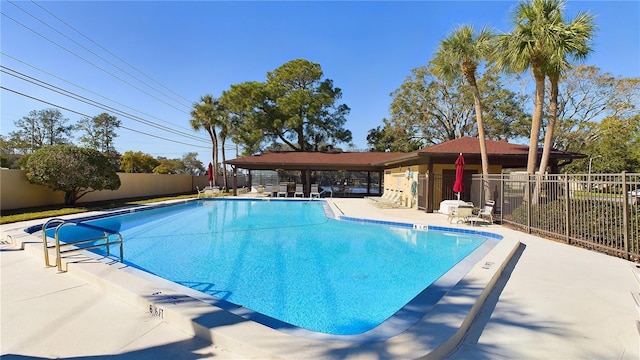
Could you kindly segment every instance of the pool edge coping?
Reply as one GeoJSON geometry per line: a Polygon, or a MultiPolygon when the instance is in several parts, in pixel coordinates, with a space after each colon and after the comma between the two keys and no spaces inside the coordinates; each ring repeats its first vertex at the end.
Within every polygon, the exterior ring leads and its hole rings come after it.
{"type": "MultiPolygon", "coordinates": [[[[76,256],[65,260],[64,265],[69,271],[115,296],[156,316],[188,333],[206,340],[218,346],[247,356],[297,358],[348,357],[354,356],[361,357],[368,352],[375,354],[384,351],[392,357],[407,357],[431,359],[441,358],[457,348],[503,271],[520,244],[517,240],[503,238],[498,244],[475,265],[447,294],[442,297],[429,313],[404,332],[383,341],[358,344],[343,342],[331,342],[297,337],[245,319],[194,298],[163,287],[146,279],[142,279],[121,269],[115,261],[97,261],[93,258],[76,256]]],[[[28,242],[26,248],[42,255],[42,246],[28,242]]]]}

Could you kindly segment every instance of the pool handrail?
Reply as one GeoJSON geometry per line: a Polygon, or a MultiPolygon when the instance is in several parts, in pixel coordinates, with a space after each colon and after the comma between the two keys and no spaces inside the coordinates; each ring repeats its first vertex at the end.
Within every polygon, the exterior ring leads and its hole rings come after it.
{"type": "Polygon", "coordinates": [[[43,247],[46,267],[53,267],[50,263],[48,250],[49,248],[46,231],[47,229],[55,226],[55,230],[54,234],[56,254],[56,265],[61,273],[62,271],[62,265],[61,254],[70,252],[93,249],[101,247],[105,247],[107,256],[110,256],[110,245],[120,244],[119,254],[120,262],[123,262],[123,240],[122,235],[118,232],[113,230],[92,225],[73,220],[68,220],[56,218],[51,218],[42,227],[43,247]],[[60,245],[59,233],[60,229],[67,225],[79,226],[103,232],[105,237],[100,237],[88,239],[84,239],[72,242],[66,242],[60,245]],[[104,243],[89,246],[77,247],[67,250],[61,250],[61,247],[68,246],[73,246],[96,241],[104,239],[104,243]],[[110,235],[117,235],[118,240],[114,241],[110,241],[110,235]],[[59,223],[58,226],[54,224],[59,223]]]}

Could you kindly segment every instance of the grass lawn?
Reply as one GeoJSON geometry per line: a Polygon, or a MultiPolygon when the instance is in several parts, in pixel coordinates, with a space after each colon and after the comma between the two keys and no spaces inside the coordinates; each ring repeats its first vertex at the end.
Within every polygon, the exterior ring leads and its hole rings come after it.
{"type": "Polygon", "coordinates": [[[74,206],[65,207],[64,205],[31,208],[27,208],[11,210],[0,210],[0,224],[6,224],[15,222],[31,220],[86,212],[104,210],[129,206],[152,203],[162,201],[180,199],[185,199],[197,197],[197,195],[191,194],[186,195],[182,195],[159,197],[153,197],[130,199],[113,200],[78,204],[74,206]]]}

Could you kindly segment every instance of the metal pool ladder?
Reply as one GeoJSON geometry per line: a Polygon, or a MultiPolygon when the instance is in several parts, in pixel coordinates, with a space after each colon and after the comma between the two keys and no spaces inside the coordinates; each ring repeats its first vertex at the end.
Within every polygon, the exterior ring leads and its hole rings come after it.
{"type": "Polygon", "coordinates": [[[55,247],[57,256],[56,265],[61,273],[62,271],[62,265],[61,254],[104,247],[105,247],[107,256],[110,256],[110,245],[119,244],[119,256],[120,262],[123,262],[123,243],[121,234],[116,231],[72,220],[67,220],[55,218],[47,221],[42,228],[43,246],[44,250],[45,264],[48,267],[55,266],[50,264],[48,249],[55,247]],[[84,239],[71,242],[60,243],[59,234],[60,229],[66,226],[77,226],[103,232],[104,236],[97,237],[88,239],[84,239]],[[46,230],[55,226],[55,230],[54,234],[55,244],[50,246],[48,243],[46,230]],[[111,235],[117,236],[117,240],[111,240],[111,235]],[[87,243],[92,245],[85,246],[87,243]]]}

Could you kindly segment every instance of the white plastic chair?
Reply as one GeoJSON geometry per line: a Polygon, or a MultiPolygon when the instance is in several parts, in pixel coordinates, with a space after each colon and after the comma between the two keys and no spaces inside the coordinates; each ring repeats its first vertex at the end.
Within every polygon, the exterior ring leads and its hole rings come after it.
{"type": "Polygon", "coordinates": [[[310,198],[319,198],[320,196],[318,184],[312,184],[311,187],[310,194],[310,198]]]}
{"type": "Polygon", "coordinates": [[[476,222],[481,221],[488,221],[490,225],[491,224],[493,223],[493,217],[492,215],[495,204],[495,201],[491,200],[488,200],[485,204],[483,208],[481,209],[472,217],[468,220],[472,223],[473,226],[476,222]]]}
{"type": "Polygon", "coordinates": [[[456,208],[450,213],[448,219],[450,224],[455,219],[457,223],[462,222],[467,222],[473,215],[473,206],[472,206],[461,205],[456,208]]]}
{"type": "Polygon", "coordinates": [[[279,190],[277,193],[277,197],[281,197],[282,194],[282,197],[287,197],[288,193],[288,185],[286,184],[280,184],[279,186],[279,190]]]}

